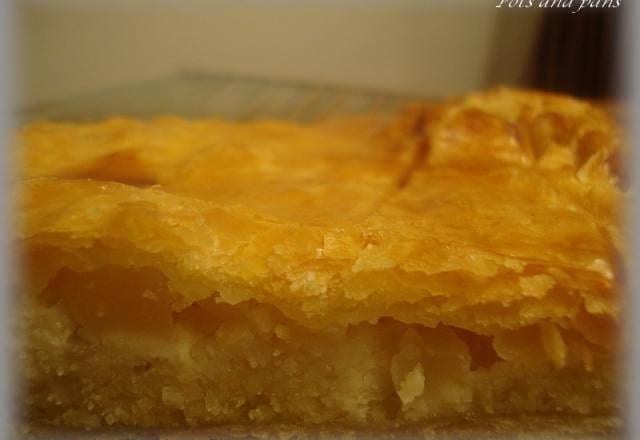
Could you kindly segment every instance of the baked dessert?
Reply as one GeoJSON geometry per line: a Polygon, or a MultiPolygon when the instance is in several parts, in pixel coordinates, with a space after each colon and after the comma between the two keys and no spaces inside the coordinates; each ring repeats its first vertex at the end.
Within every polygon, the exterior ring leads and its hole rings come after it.
{"type": "Polygon", "coordinates": [[[622,148],[619,130],[607,114],[586,102],[555,95],[506,89],[497,89],[437,104],[415,106],[400,115],[325,122],[306,126],[274,121],[247,123],[163,118],[147,121],[116,119],[93,123],[34,123],[21,130],[19,151],[24,174],[19,186],[19,243],[24,264],[20,298],[25,415],[34,423],[71,427],[178,427],[233,423],[286,423],[389,427],[452,418],[510,414],[614,414],[617,410],[615,361],[624,253],[618,210],[624,196],[617,162],[622,148]]]}

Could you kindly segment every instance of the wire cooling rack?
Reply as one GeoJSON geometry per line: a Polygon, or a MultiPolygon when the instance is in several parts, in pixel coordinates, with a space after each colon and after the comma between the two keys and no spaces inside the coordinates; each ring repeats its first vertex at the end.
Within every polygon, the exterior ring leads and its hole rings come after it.
{"type": "Polygon", "coordinates": [[[274,118],[303,122],[308,122],[329,117],[369,112],[386,112],[395,110],[407,103],[421,98],[412,96],[336,87],[300,82],[272,80],[235,75],[192,72],[185,72],[161,79],[130,84],[91,94],[31,107],[21,113],[21,119],[28,121],[39,119],[82,121],[99,119],[116,115],[145,118],[166,114],[188,117],[216,117],[238,120],[274,118]]]}

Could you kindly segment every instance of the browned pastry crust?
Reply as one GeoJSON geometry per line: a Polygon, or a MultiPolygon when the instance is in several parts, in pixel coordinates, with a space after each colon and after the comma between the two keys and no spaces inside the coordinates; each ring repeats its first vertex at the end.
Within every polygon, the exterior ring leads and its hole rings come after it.
{"type": "Polygon", "coordinates": [[[400,424],[459,414],[562,411],[592,414],[615,409],[613,360],[620,303],[617,293],[624,250],[618,218],[622,197],[615,162],[621,153],[620,131],[605,113],[585,102],[543,93],[498,89],[439,104],[416,106],[398,117],[370,117],[305,126],[273,121],[246,124],[164,118],[148,122],[118,119],[88,124],[35,123],[21,132],[20,238],[28,268],[24,283],[28,410],[35,420],[71,426],[125,425],[160,426],[236,421],[283,421],[400,424]]]}

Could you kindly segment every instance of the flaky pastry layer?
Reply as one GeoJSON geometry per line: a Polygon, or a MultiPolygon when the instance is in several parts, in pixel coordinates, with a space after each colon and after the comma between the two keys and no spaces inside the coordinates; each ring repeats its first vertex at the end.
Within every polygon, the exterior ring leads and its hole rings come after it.
{"type": "MultiPolygon", "coordinates": [[[[62,337],[63,354],[49,364],[63,366],[69,350],[80,356],[79,371],[111,352],[123,357],[126,368],[145,358],[153,367],[163,356],[121,344],[115,334],[145,341],[185,330],[191,339],[223,344],[210,349],[227,360],[250,358],[249,353],[279,350],[277,324],[264,331],[270,337],[240,336],[253,309],[266,308],[269,319],[310,336],[294,336],[291,362],[309,371],[309,377],[292,371],[274,382],[265,379],[253,388],[242,387],[234,399],[245,402],[251,394],[279,396],[275,388],[288,389],[286,377],[330,396],[321,404],[293,400],[279,407],[265,396],[257,404],[230,409],[218,400],[232,391],[213,386],[234,373],[207,373],[172,359],[152,377],[177,377],[175,388],[194,373],[203,380],[201,395],[192,399],[206,415],[190,415],[183,390],[177,407],[160,398],[160,409],[195,424],[242,419],[266,404],[269,420],[350,421],[417,421],[451,413],[484,412],[506,407],[504,397],[486,397],[477,389],[496,390],[502,374],[523,381],[527,365],[541,364],[541,383],[512,386],[517,400],[535,388],[543,391],[536,403],[510,406],[517,411],[546,411],[550,408],[587,413],[614,406],[613,400],[590,390],[607,389],[610,396],[619,307],[618,292],[624,252],[617,213],[624,195],[619,162],[620,132],[608,115],[588,103],[554,95],[499,89],[439,104],[415,106],[396,118],[372,118],[303,126],[273,121],[246,124],[166,118],[146,122],[120,119],[88,124],[36,123],[22,130],[20,155],[25,175],[20,185],[20,239],[27,269],[23,290],[30,299],[26,314],[62,313],[83,336],[78,340],[62,337]],[[328,358],[323,346],[333,347],[346,358],[332,361],[338,376],[324,375],[314,369],[328,358]],[[453,359],[454,382],[428,369],[449,363],[437,356],[453,359]],[[347,385],[336,378],[343,374],[361,376],[365,390],[347,385]],[[561,386],[568,376],[585,385],[585,394],[561,386]],[[224,339],[241,340],[246,337],[256,344],[231,348],[224,339]],[[222,334],[227,312],[238,329],[222,334]],[[470,365],[487,356],[492,361],[478,369],[470,365]],[[319,350],[300,348],[308,337],[319,350]],[[430,377],[444,389],[425,386],[430,377]]],[[[162,418],[138,419],[132,405],[124,405],[120,416],[112,416],[118,399],[134,399],[136,390],[88,409],[71,422],[42,402],[48,391],[48,370],[34,368],[34,403],[43,418],[79,425],[83,420],[149,426],[162,418]]],[[[237,377],[262,377],[277,366],[269,362],[237,371],[237,377]]],[[[46,342],[31,342],[32,363],[52,349],[46,342]]],[[[62,409],[78,404],[63,399],[62,409]]]]}

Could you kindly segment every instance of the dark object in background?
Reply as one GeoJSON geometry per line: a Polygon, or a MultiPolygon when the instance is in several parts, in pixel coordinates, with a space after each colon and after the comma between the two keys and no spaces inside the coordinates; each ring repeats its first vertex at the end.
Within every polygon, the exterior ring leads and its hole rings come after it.
{"type": "Polygon", "coordinates": [[[603,8],[585,9],[575,14],[562,10],[551,9],[546,11],[541,24],[539,37],[533,51],[529,68],[527,82],[531,87],[566,93],[586,98],[597,99],[616,98],[620,93],[620,81],[619,70],[622,36],[622,16],[626,9],[622,6],[618,8],[603,8]]]}

